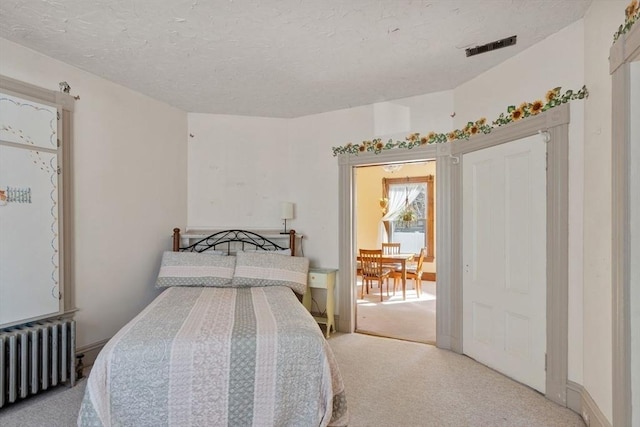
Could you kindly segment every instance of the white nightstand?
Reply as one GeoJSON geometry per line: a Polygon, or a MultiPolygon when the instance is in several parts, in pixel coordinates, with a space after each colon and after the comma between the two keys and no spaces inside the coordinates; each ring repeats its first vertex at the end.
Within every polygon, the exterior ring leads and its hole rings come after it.
{"type": "Polygon", "coordinates": [[[331,330],[336,331],[334,317],[334,310],[335,306],[334,299],[334,293],[337,269],[311,268],[310,267],[308,275],[308,288],[303,297],[303,304],[311,313],[311,304],[312,300],[311,293],[311,288],[322,288],[327,290],[326,303],[326,317],[314,316],[314,319],[320,324],[326,324],[326,337],[329,338],[331,330]]]}

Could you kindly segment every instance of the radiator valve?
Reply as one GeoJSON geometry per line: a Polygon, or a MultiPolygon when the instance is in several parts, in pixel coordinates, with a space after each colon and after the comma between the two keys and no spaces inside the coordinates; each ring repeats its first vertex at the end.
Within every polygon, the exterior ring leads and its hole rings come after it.
{"type": "Polygon", "coordinates": [[[76,368],[76,380],[83,378],[83,374],[84,366],[83,362],[84,354],[79,354],[77,355],[76,356],[76,365],[75,370],[76,368]]]}

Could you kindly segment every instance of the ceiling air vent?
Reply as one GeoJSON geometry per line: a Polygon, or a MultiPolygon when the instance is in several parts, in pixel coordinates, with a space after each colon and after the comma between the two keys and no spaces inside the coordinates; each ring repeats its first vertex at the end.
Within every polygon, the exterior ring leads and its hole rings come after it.
{"type": "Polygon", "coordinates": [[[484,45],[473,47],[475,48],[466,48],[466,56],[468,57],[509,46],[516,45],[517,36],[515,35],[513,36],[496,41],[488,43],[484,45]]]}

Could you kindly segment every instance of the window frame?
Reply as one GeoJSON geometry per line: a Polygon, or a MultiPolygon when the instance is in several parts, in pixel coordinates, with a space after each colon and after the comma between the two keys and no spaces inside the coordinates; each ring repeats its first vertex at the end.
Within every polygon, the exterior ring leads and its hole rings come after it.
{"type": "MultiPolygon", "coordinates": [[[[391,185],[414,184],[425,184],[427,188],[425,212],[426,217],[425,236],[425,246],[427,250],[424,261],[431,262],[435,261],[434,240],[434,175],[429,175],[425,176],[419,176],[400,178],[382,178],[382,185],[384,197],[389,198],[389,188],[391,185]]],[[[383,222],[388,237],[390,234],[390,225],[388,220],[383,222]]]]}

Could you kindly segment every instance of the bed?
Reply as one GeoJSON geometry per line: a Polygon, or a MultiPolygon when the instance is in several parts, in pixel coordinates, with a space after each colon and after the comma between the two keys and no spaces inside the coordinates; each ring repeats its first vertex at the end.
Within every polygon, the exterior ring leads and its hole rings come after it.
{"type": "Polygon", "coordinates": [[[348,413],[342,379],[332,352],[319,327],[296,296],[306,291],[308,259],[295,256],[295,232],[290,233],[289,247],[283,247],[260,235],[240,230],[231,230],[211,235],[181,249],[179,229],[174,231],[174,251],[164,252],[156,286],[166,288],[160,295],[108,342],[98,356],[90,373],[78,420],[78,426],[332,426],[348,425],[348,413]]]}

